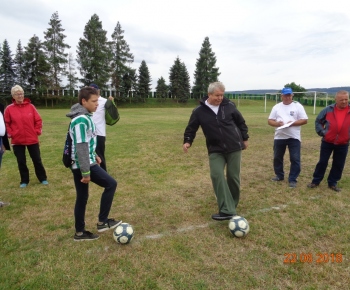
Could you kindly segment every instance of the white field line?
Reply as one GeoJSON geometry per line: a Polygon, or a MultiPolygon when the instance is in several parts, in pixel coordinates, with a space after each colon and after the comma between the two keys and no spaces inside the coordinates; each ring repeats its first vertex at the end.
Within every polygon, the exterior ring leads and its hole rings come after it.
{"type": "MultiPolygon", "coordinates": [[[[206,228],[207,227],[211,224],[217,223],[217,221],[213,221],[208,223],[200,225],[196,225],[180,228],[176,230],[172,231],[165,232],[160,234],[148,235],[141,237],[137,237],[137,241],[148,240],[146,239],[151,239],[155,240],[156,239],[160,239],[167,236],[171,236],[175,234],[191,231],[202,228],[206,228]]],[[[288,203],[290,204],[283,204],[261,209],[253,212],[251,213],[267,212],[275,210],[280,210],[285,209],[288,205],[293,203],[288,203]]],[[[310,197],[313,199],[320,198],[318,197],[310,197]]],[[[245,216],[250,216],[248,212],[245,216]]],[[[132,241],[135,242],[137,242],[136,241],[132,241]]]]}
{"type": "MultiPolygon", "coordinates": [[[[176,230],[166,232],[159,234],[150,235],[142,236],[141,237],[137,236],[133,239],[132,244],[137,244],[142,241],[145,240],[155,240],[160,239],[164,237],[171,236],[181,233],[192,231],[203,228],[207,228],[209,225],[218,223],[218,221],[212,221],[205,224],[200,225],[196,225],[180,228],[176,230]]],[[[258,213],[263,213],[275,210],[276,211],[287,208],[289,204],[290,205],[295,203],[289,203],[287,204],[282,204],[254,211],[250,213],[249,212],[243,217],[247,217],[251,214],[258,213]]],[[[320,196],[312,196],[314,197],[310,197],[310,199],[317,199],[322,197],[320,196]]],[[[110,251],[110,247],[108,246],[103,249],[107,252],[110,251]]]]}
{"type": "Polygon", "coordinates": [[[191,231],[201,228],[205,228],[209,226],[209,223],[208,223],[206,224],[205,224],[180,228],[174,231],[162,233],[163,234],[147,235],[142,238],[145,239],[158,239],[163,237],[172,235],[175,233],[179,233],[191,231]]]}

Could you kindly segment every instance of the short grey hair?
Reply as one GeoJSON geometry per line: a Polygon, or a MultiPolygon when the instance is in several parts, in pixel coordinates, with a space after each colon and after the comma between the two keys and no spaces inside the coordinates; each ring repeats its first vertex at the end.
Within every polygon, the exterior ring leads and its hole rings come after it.
{"type": "Polygon", "coordinates": [[[12,86],[11,93],[12,96],[18,92],[24,93],[24,91],[22,87],[18,85],[15,85],[13,88],[12,86]]]}
{"type": "Polygon", "coordinates": [[[220,90],[224,92],[225,90],[225,85],[224,87],[223,83],[219,82],[212,82],[214,83],[210,83],[208,89],[208,94],[213,94],[216,90],[220,90]]]}
{"type": "Polygon", "coordinates": [[[344,95],[344,94],[348,96],[349,98],[349,92],[344,90],[339,90],[341,91],[337,91],[335,97],[337,97],[339,95],[344,95]]]}

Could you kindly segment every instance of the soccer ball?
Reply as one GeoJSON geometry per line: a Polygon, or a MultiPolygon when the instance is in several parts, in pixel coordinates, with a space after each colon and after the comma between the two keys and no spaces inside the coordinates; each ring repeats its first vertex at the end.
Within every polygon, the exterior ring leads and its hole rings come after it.
{"type": "Polygon", "coordinates": [[[116,242],[122,244],[126,244],[130,243],[133,238],[134,234],[134,232],[133,228],[130,224],[126,223],[122,223],[116,227],[113,232],[113,237],[116,242]]]}
{"type": "Polygon", "coordinates": [[[236,237],[240,238],[246,236],[248,233],[250,228],[249,227],[248,221],[243,217],[239,216],[235,216],[231,218],[228,225],[229,227],[230,232],[236,237]]]}

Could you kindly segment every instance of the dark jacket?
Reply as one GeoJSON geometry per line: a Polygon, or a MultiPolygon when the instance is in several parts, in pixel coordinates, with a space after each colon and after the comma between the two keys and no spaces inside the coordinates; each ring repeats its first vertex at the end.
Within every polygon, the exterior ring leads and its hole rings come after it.
{"type": "MultiPolygon", "coordinates": [[[[11,150],[8,139],[7,134],[7,132],[5,132],[5,135],[0,137],[1,139],[2,137],[2,142],[6,150],[11,150]]],[[[4,119],[4,109],[5,109],[3,104],[0,103],[0,110],[3,116],[4,119]]]]}
{"type": "Polygon", "coordinates": [[[348,105],[348,111],[345,117],[343,125],[341,129],[339,130],[334,110],[335,104],[333,104],[328,106],[320,112],[315,121],[315,129],[318,135],[323,136],[322,140],[326,142],[335,144],[336,145],[344,145],[349,143],[350,135],[350,105],[348,105]]]}
{"type": "Polygon", "coordinates": [[[200,101],[200,105],[194,109],[190,118],[188,125],[185,130],[184,137],[184,143],[192,144],[200,125],[206,138],[206,142],[208,153],[228,153],[245,149],[243,141],[247,141],[249,137],[248,132],[248,128],[243,117],[236,107],[234,103],[225,98],[223,100],[219,107],[217,116],[205,103],[207,97],[200,101]]]}

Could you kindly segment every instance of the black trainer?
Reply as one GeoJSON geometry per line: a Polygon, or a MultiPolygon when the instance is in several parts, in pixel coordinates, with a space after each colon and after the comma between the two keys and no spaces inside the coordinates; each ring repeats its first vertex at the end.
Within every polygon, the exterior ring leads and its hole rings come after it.
{"type": "Polygon", "coordinates": [[[232,214],[229,214],[223,213],[219,212],[221,213],[215,214],[212,215],[212,219],[221,221],[224,220],[229,220],[234,216],[236,215],[232,214]]]}
{"type": "Polygon", "coordinates": [[[98,232],[103,232],[109,230],[109,229],[113,229],[122,223],[121,219],[116,221],[115,219],[108,219],[105,223],[101,224],[97,223],[97,228],[98,232]]]}
{"type": "Polygon", "coordinates": [[[330,189],[337,192],[340,192],[341,190],[339,187],[335,186],[328,186],[329,188],[330,189]]]}
{"type": "Polygon", "coordinates": [[[271,181],[283,181],[284,179],[285,178],[280,178],[276,176],[272,178],[271,177],[271,181]]]}
{"type": "Polygon", "coordinates": [[[306,186],[309,188],[315,188],[319,186],[319,184],[310,183],[306,186]]]}
{"type": "Polygon", "coordinates": [[[292,188],[296,188],[297,184],[298,183],[291,181],[293,182],[289,182],[289,187],[292,188]]]}
{"type": "Polygon", "coordinates": [[[74,241],[84,241],[95,240],[99,239],[99,236],[88,231],[83,231],[83,234],[78,236],[76,232],[74,236],[74,241]]]}
{"type": "Polygon", "coordinates": [[[11,203],[0,201],[0,207],[3,207],[8,205],[11,203]]]}

